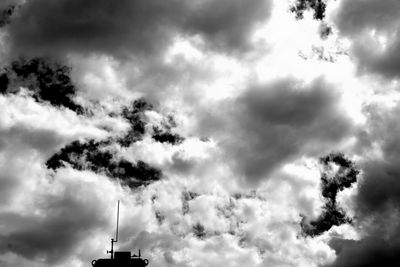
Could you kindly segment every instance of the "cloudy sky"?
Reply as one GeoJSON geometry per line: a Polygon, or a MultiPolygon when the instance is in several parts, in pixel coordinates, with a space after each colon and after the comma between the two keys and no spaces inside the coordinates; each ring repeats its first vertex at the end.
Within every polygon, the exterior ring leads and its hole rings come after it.
{"type": "Polygon", "coordinates": [[[355,267],[360,266],[399,266],[400,260],[400,109],[400,2],[395,0],[135,0],[1,0],[0,8],[0,267],[78,267],[89,266],[93,259],[106,258],[110,240],[114,235],[117,199],[121,201],[120,232],[117,250],[141,251],[152,267],[293,266],[355,267]]]}

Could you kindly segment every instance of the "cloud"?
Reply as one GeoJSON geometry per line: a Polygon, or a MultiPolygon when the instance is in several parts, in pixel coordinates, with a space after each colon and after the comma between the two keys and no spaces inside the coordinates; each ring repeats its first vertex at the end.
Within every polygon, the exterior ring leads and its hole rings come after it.
{"type": "Polygon", "coordinates": [[[239,172],[245,176],[248,182],[255,183],[267,178],[269,174],[295,157],[306,155],[318,155],[325,154],[331,145],[340,143],[342,139],[350,134],[352,126],[348,118],[340,109],[340,96],[331,85],[327,84],[323,79],[317,79],[308,84],[292,78],[287,78],[252,87],[245,91],[237,100],[230,102],[224,106],[226,110],[220,108],[205,118],[203,127],[214,129],[216,133],[222,129],[222,136],[216,135],[224,150],[227,157],[231,159],[239,172]]]}
{"type": "Polygon", "coordinates": [[[15,10],[15,5],[11,4],[10,3],[7,7],[7,3],[2,3],[2,4],[0,7],[0,28],[5,26],[5,25],[9,24],[11,20],[11,16],[12,16],[15,10]]]}
{"type": "Polygon", "coordinates": [[[382,75],[388,78],[398,78],[400,66],[400,30],[399,26],[400,8],[400,3],[395,0],[389,0],[384,2],[370,0],[342,1],[335,16],[335,22],[342,36],[347,37],[352,41],[352,55],[356,60],[361,71],[375,73],[382,75]]]}
{"type": "MultiPolygon", "coordinates": [[[[11,253],[34,262],[41,262],[47,265],[53,265],[71,258],[71,254],[78,252],[80,245],[86,242],[89,237],[95,239],[93,235],[99,231],[103,231],[111,225],[107,215],[108,211],[106,203],[111,198],[114,202],[117,189],[114,185],[104,177],[100,178],[87,173],[83,180],[81,174],[68,170],[58,173],[53,180],[49,179],[40,171],[31,169],[31,177],[26,178],[18,188],[26,195],[22,198],[18,198],[14,193],[13,201],[9,204],[14,209],[2,209],[0,225],[2,232],[0,236],[0,254],[11,253]]],[[[24,174],[20,171],[17,176],[24,174]]]]}
{"type": "MultiPolygon", "coordinates": [[[[304,193],[309,184],[299,184],[293,190],[277,177],[269,190],[248,192],[234,185],[235,176],[221,166],[221,159],[213,156],[217,145],[211,141],[200,141],[195,137],[187,138],[180,144],[156,141],[153,137],[153,126],[168,131],[176,130],[169,117],[145,104],[114,107],[113,119],[125,121],[126,127],[117,134],[96,128],[104,125],[111,115],[99,109],[94,110],[97,115],[86,118],[66,109],[59,109],[48,104],[35,102],[32,98],[18,94],[0,97],[1,101],[9,107],[0,117],[5,132],[18,122],[24,126],[33,124],[40,129],[50,128],[63,139],[45,146],[19,145],[20,155],[8,157],[1,173],[8,174],[4,170],[11,168],[12,178],[18,183],[6,185],[11,191],[1,206],[0,229],[5,229],[0,236],[1,260],[30,267],[33,262],[41,267],[91,264],[91,260],[107,257],[103,252],[108,249],[109,233],[113,233],[114,220],[113,205],[119,197],[124,202],[121,216],[119,248],[129,250],[141,248],[143,257],[148,258],[152,266],[189,266],[193,262],[200,265],[218,266],[222,263],[232,266],[249,262],[255,266],[269,263],[292,265],[301,260],[304,265],[324,262],[332,256],[332,251],[318,239],[304,242],[296,237],[299,231],[299,216],[291,190],[304,193]],[[100,173],[93,172],[89,169],[75,170],[68,165],[53,172],[45,170],[45,162],[49,155],[47,151],[56,152],[71,141],[78,139],[110,140],[115,141],[128,132],[138,120],[143,120],[145,133],[139,140],[118,152],[118,156],[134,158],[144,155],[153,160],[161,154],[167,154],[165,162],[161,161],[161,168],[169,165],[176,152],[182,160],[199,164],[181,175],[171,171],[166,178],[134,190],[124,187],[118,182],[100,173]],[[202,238],[197,238],[195,227],[198,223],[203,226],[205,235],[201,234],[202,238]],[[206,174],[198,175],[196,168],[201,169],[206,174]],[[82,129],[72,129],[86,126],[91,134],[82,129]],[[276,201],[283,195],[289,196],[284,200],[276,201]],[[103,124],[99,123],[97,116],[101,116],[103,124]],[[240,191],[235,196],[231,193],[235,190],[240,191]],[[160,147],[166,149],[157,153],[160,147]],[[126,110],[124,117],[120,111],[126,110]],[[74,132],[68,135],[67,130],[74,132]]],[[[13,143],[7,141],[7,150],[3,150],[0,159],[12,155],[13,143]]],[[[114,150],[117,146],[99,147],[98,151],[114,150]]],[[[85,156],[72,158],[79,163],[85,162],[85,156]]]]}
{"type": "Polygon", "coordinates": [[[81,116],[67,109],[60,109],[49,104],[35,101],[30,97],[21,93],[0,96],[0,106],[5,107],[0,114],[0,227],[0,254],[5,266],[32,266],[32,261],[37,266],[53,265],[69,258],[82,242],[86,242],[82,235],[89,235],[95,232],[108,227],[108,219],[104,214],[104,203],[109,199],[113,199],[119,185],[111,183],[106,177],[94,176],[90,173],[78,174],[66,169],[55,174],[51,175],[43,169],[46,158],[55,150],[77,136],[97,138],[106,136],[104,131],[96,127],[95,117],[90,120],[81,116]]]}
{"type": "Polygon", "coordinates": [[[4,138],[0,146],[17,148],[13,151],[18,151],[19,147],[22,151],[27,148],[34,148],[43,152],[47,151],[51,148],[54,149],[53,145],[62,146],[62,142],[67,142],[78,137],[85,138],[105,138],[109,133],[103,128],[108,128],[111,134],[116,127],[119,132],[118,124],[115,119],[108,118],[100,114],[101,120],[96,116],[89,118],[77,115],[76,113],[68,109],[60,109],[47,103],[39,103],[22,90],[19,94],[0,95],[0,105],[8,107],[0,114],[0,130],[4,138]],[[60,141],[57,145],[54,143],[60,141]]]}
{"type": "Polygon", "coordinates": [[[361,183],[357,199],[359,207],[358,211],[362,214],[366,215],[383,212],[389,207],[400,208],[400,200],[399,196],[400,190],[400,184],[398,181],[398,176],[400,172],[399,165],[399,138],[400,128],[397,123],[397,117],[396,115],[400,108],[398,104],[393,107],[382,107],[371,105],[366,109],[368,121],[366,129],[361,132],[362,137],[360,143],[364,149],[363,153],[366,155],[362,163],[364,173],[364,177],[361,183]]]}
{"type": "Polygon", "coordinates": [[[355,166],[353,162],[340,153],[332,153],[319,159],[324,169],[321,175],[321,191],[322,195],[325,199],[325,204],[322,212],[317,219],[307,222],[305,216],[301,222],[302,232],[304,235],[313,236],[320,235],[334,226],[338,226],[345,223],[351,223],[351,219],[346,214],[337,204],[337,196],[339,192],[352,186],[352,184],[356,182],[359,171],[355,166]]]}
{"type": "Polygon", "coordinates": [[[330,266],[334,267],[357,266],[397,266],[400,262],[399,252],[400,248],[399,234],[400,230],[400,196],[400,184],[399,180],[400,168],[398,145],[400,141],[399,137],[400,129],[397,122],[397,114],[400,109],[399,105],[392,107],[382,107],[370,104],[365,110],[368,120],[365,128],[361,131],[360,144],[362,148],[361,152],[363,156],[360,162],[362,173],[357,193],[354,197],[355,206],[354,210],[355,216],[354,224],[360,233],[358,240],[334,239],[330,245],[336,250],[337,258],[330,266]]]}
{"type": "Polygon", "coordinates": [[[100,210],[91,208],[79,202],[71,196],[69,197],[61,196],[64,198],[53,203],[53,207],[46,207],[45,215],[42,217],[31,215],[23,216],[13,213],[10,214],[2,213],[2,223],[13,225],[7,229],[8,233],[0,235],[1,247],[30,259],[44,258],[50,263],[56,262],[62,260],[70,254],[83,235],[90,234],[92,228],[100,226],[105,222],[101,220],[100,210]]]}
{"type": "MultiPolygon", "coordinates": [[[[130,243],[124,243],[123,248],[135,247],[147,252],[151,264],[158,266],[170,266],[171,261],[175,264],[186,266],[195,263],[211,266],[220,266],[221,262],[231,266],[238,266],[245,261],[250,262],[254,266],[264,266],[266,262],[272,262],[276,265],[294,265],[300,261],[305,265],[317,262],[323,262],[332,255],[329,247],[316,240],[304,240],[296,237],[299,231],[298,222],[299,218],[296,214],[296,209],[288,208],[292,202],[290,195],[279,203],[275,202],[274,197],[281,198],[282,194],[287,195],[282,189],[288,187],[272,185],[269,192],[255,190],[251,192],[245,191],[241,194],[230,195],[223,187],[215,187],[208,190],[203,187],[192,186],[188,192],[184,187],[187,181],[174,180],[172,176],[170,181],[151,185],[143,191],[138,193],[142,197],[152,196],[151,203],[145,214],[154,209],[151,220],[147,221],[147,225],[135,224],[146,230],[132,236],[130,243]],[[157,218],[157,214],[164,216],[161,224],[157,218]]],[[[276,178],[275,183],[283,182],[276,178]]],[[[147,197],[143,201],[149,204],[147,197]]]]}
{"type": "Polygon", "coordinates": [[[60,110],[46,104],[34,102],[31,98],[18,95],[11,95],[6,97],[0,96],[1,105],[7,107],[0,116],[0,135],[1,139],[0,160],[0,230],[0,252],[2,259],[5,263],[9,262],[23,266],[32,266],[32,261],[39,266],[62,261],[71,257],[71,253],[76,250],[82,239],[82,234],[90,234],[109,225],[100,203],[105,200],[114,197],[114,185],[105,178],[94,177],[90,173],[80,176],[76,173],[65,170],[51,177],[43,168],[43,164],[46,158],[54,149],[69,139],[68,134],[84,135],[85,129],[89,132],[96,135],[94,129],[79,120],[74,112],[67,110],[60,110]],[[66,132],[64,126],[70,129],[70,133],[66,132]],[[48,120],[48,116],[54,120],[48,120]],[[56,119],[57,123],[52,122],[56,119]]]}
{"type": "Polygon", "coordinates": [[[123,185],[127,185],[133,189],[141,186],[145,186],[161,179],[163,175],[160,169],[151,166],[147,163],[139,159],[132,163],[132,157],[126,157],[125,150],[142,141],[146,136],[150,135],[153,141],[162,144],[167,144],[171,146],[181,144],[185,139],[179,135],[170,131],[177,126],[172,116],[164,116],[153,110],[153,106],[143,99],[137,99],[127,106],[121,108],[120,114],[111,114],[115,117],[119,116],[129,124],[127,132],[122,136],[110,136],[105,139],[98,141],[94,139],[82,140],[76,140],[68,144],[59,151],[47,159],[45,163],[47,168],[56,171],[61,168],[68,167],[81,171],[85,170],[89,170],[99,174],[104,174],[111,178],[118,179],[123,185]]]}
{"type": "Polygon", "coordinates": [[[333,264],[326,266],[333,267],[359,267],[363,266],[367,267],[371,266],[397,266],[400,262],[399,256],[400,248],[398,241],[387,241],[383,239],[375,237],[369,237],[361,241],[347,240],[333,240],[330,245],[336,249],[339,256],[333,264]]]}
{"type": "Polygon", "coordinates": [[[291,13],[295,13],[296,19],[303,19],[304,17],[304,11],[311,9],[314,11],[313,18],[317,20],[323,20],[325,16],[326,2],[327,1],[319,0],[297,0],[290,8],[291,13]]]}
{"type": "Polygon", "coordinates": [[[30,92],[35,100],[40,101],[47,101],[53,105],[59,107],[66,107],[78,113],[83,113],[83,108],[79,105],[74,103],[73,99],[77,91],[70,78],[70,68],[47,59],[43,58],[34,58],[30,60],[19,60],[13,61],[10,65],[5,67],[3,72],[0,75],[1,86],[0,89],[0,93],[4,94],[17,93],[24,87],[30,92]]]}
{"type": "MultiPolygon", "coordinates": [[[[117,249],[136,251],[139,247],[152,266],[275,266],[321,266],[329,262],[338,265],[352,262],[351,255],[367,253],[370,261],[389,259],[396,260],[392,255],[397,252],[399,227],[397,173],[398,144],[397,109],[364,109],[367,123],[355,125],[349,114],[357,110],[366,97],[361,89],[366,83],[352,72],[352,63],[345,52],[330,63],[301,59],[298,52],[312,49],[315,56],[328,59],[330,51],[345,51],[338,42],[335,27],[309,18],[295,21],[286,1],[274,1],[272,24],[266,24],[273,1],[241,0],[179,0],[65,1],[26,0],[9,18],[11,23],[1,28],[2,43],[9,48],[9,62],[24,53],[29,56],[46,55],[53,60],[66,59],[73,68],[68,79],[76,90],[66,95],[72,102],[77,101],[86,111],[80,114],[44,99],[37,91],[14,86],[15,91],[0,95],[0,146],[0,266],[85,266],[95,259],[108,257],[105,253],[114,230],[114,211],[116,200],[121,198],[120,239],[117,249]],[[316,158],[342,149],[362,167],[360,183],[352,195],[342,188],[342,179],[322,179],[323,195],[331,205],[326,205],[320,191],[321,180],[316,167],[316,158]],[[353,225],[334,226],[330,221],[313,237],[301,235],[302,213],[312,220],[322,214],[318,223],[326,223],[334,211],[338,217],[346,213],[354,218],[353,225]],[[349,238],[346,231],[357,232],[359,241],[340,239],[330,242],[333,235],[349,238]],[[145,95],[153,105],[139,98],[145,95]],[[329,35],[323,41],[319,35],[329,35]]],[[[324,15],[325,1],[296,1],[309,3],[320,19],[324,15]]],[[[341,35],[353,38],[353,52],[362,41],[356,39],[360,27],[349,33],[340,28],[341,35]]],[[[13,73],[12,83],[25,85],[31,81],[13,73]]],[[[43,72],[28,74],[32,80],[43,78],[43,72]]],[[[387,33],[390,22],[374,21],[385,24],[378,30],[387,33]]],[[[49,78],[49,84],[54,85],[58,79],[49,78]]],[[[369,26],[369,20],[362,18],[361,22],[369,26]]],[[[20,64],[26,69],[33,64],[20,64]]],[[[359,22],[344,27],[349,29],[359,22]]]]}
{"type": "Polygon", "coordinates": [[[162,175],[161,171],[156,168],[152,167],[143,161],[139,161],[134,164],[128,160],[114,156],[112,152],[106,149],[109,144],[110,146],[110,142],[97,142],[93,140],[90,140],[86,142],[75,141],[63,148],[47,160],[45,164],[48,169],[56,170],[63,167],[69,166],[78,170],[89,170],[100,174],[104,174],[110,177],[118,179],[122,183],[134,188],[152,183],[161,179],[162,175]]]}
{"type": "Polygon", "coordinates": [[[244,50],[249,43],[249,37],[256,23],[268,18],[270,7],[269,1],[252,0],[248,1],[239,0],[209,1],[189,1],[176,0],[167,2],[160,0],[152,0],[151,3],[143,0],[111,2],[103,0],[99,1],[92,0],[83,2],[75,0],[50,2],[42,0],[28,0],[22,7],[14,18],[8,28],[12,50],[17,54],[21,53],[31,55],[64,55],[70,52],[75,52],[79,54],[90,54],[95,53],[112,55],[120,59],[133,56],[153,56],[161,54],[175,36],[184,35],[198,35],[203,38],[207,46],[227,51],[244,50]]]}

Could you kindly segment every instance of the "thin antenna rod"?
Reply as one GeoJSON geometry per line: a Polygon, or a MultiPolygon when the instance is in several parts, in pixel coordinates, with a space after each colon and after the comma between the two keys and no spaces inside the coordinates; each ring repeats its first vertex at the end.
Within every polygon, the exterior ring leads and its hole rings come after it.
{"type": "Polygon", "coordinates": [[[115,242],[119,241],[118,240],[118,236],[119,224],[119,212],[120,200],[118,200],[117,213],[117,223],[116,234],[116,238],[115,242]]]}
{"type": "Polygon", "coordinates": [[[115,244],[118,240],[118,236],[119,220],[119,208],[120,200],[118,200],[117,213],[117,224],[116,233],[116,237],[115,241],[112,237],[111,242],[111,249],[109,252],[107,249],[107,253],[111,254],[111,259],[115,258],[114,257],[114,242],[115,244]]]}

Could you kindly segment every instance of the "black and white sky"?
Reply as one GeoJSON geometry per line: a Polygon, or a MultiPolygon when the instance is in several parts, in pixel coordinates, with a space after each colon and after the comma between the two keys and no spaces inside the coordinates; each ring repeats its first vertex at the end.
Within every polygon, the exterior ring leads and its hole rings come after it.
{"type": "Polygon", "coordinates": [[[136,251],[140,248],[151,267],[290,266],[356,267],[361,266],[400,266],[400,1],[393,0],[0,0],[0,267],[88,267],[93,259],[109,257],[105,253],[115,232],[116,201],[121,200],[120,234],[116,249],[136,251]]]}

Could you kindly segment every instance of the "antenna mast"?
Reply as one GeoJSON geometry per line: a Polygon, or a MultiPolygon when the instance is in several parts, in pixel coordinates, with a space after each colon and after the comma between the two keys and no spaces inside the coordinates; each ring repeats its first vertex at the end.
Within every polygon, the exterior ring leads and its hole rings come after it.
{"type": "Polygon", "coordinates": [[[117,220],[116,235],[116,240],[115,242],[119,241],[118,240],[118,236],[119,222],[119,212],[120,200],[118,200],[117,209],[117,220]]]}
{"type": "Polygon", "coordinates": [[[110,253],[111,255],[111,259],[115,258],[114,257],[114,248],[113,250],[114,242],[115,244],[118,240],[118,236],[119,222],[119,208],[120,200],[118,200],[117,209],[117,221],[116,232],[116,236],[115,241],[112,237],[111,242],[111,249],[109,252],[107,249],[107,254],[110,253]]]}

